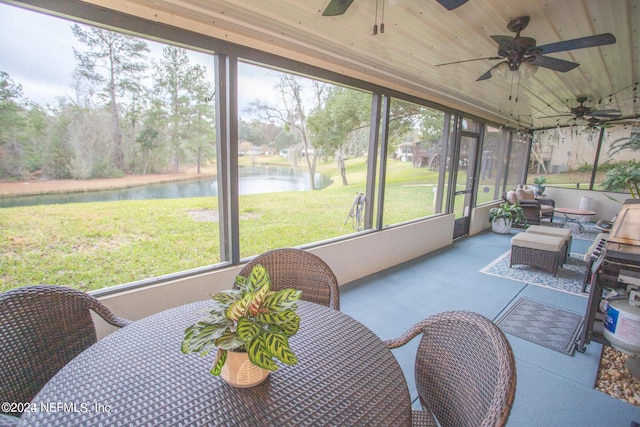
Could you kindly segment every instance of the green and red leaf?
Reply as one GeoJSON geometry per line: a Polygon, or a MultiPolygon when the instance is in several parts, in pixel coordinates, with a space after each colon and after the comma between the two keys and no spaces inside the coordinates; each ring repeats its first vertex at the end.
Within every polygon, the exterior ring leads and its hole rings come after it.
{"type": "Polygon", "coordinates": [[[226,331],[224,334],[214,341],[215,346],[225,350],[235,350],[244,346],[244,341],[238,336],[236,332],[226,331]]]}
{"type": "Polygon", "coordinates": [[[266,292],[270,291],[270,278],[266,268],[259,264],[256,264],[253,268],[248,278],[249,282],[247,288],[248,292],[253,293],[266,286],[266,292]]]}
{"type": "Polygon", "coordinates": [[[261,331],[261,327],[257,324],[251,320],[245,317],[243,317],[238,320],[237,333],[240,339],[241,339],[246,343],[250,343],[255,337],[259,335],[261,331]]]}
{"type": "Polygon", "coordinates": [[[273,360],[270,354],[266,353],[263,341],[259,335],[250,343],[247,349],[248,354],[250,361],[257,366],[267,370],[274,371],[278,369],[277,364],[273,360]]]}
{"type": "Polygon", "coordinates": [[[235,290],[228,290],[222,291],[212,296],[212,299],[226,307],[242,298],[242,292],[237,289],[235,290]]]}
{"type": "Polygon", "coordinates": [[[290,348],[287,336],[278,332],[267,331],[262,335],[263,344],[267,353],[272,355],[277,358],[282,362],[288,365],[294,365],[298,363],[297,357],[290,348]]]}
{"type": "Polygon", "coordinates": [[[210,371],[211,375],[219,376],[226,360],[227,356],[227,351],[225,350],[219,349],[214,362],[210,371]]]}
{"type": "Polygon", "coordinates": [[[247,314],[249,305],[252,299],[252,294],[246,294],[241,300],[237,301],[230,305],[226,312],[227,318],[233,321],[236,321],[247,314]]]}
{"type": "Polygon", "coordinates": [[[270,293],[265,299],[262,307],[272,312],[277,311],[283,311],[289,309],[293,309],[297,308],[296,302],[300,299],[301,291],[289,288],[270,293]]]}

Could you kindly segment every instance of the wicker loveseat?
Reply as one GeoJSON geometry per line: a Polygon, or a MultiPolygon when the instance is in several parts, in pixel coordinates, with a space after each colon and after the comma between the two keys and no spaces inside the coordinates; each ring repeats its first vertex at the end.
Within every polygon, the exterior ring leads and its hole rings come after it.
{"type": "Polygon", "coordinates": [[[515,190],[508,191],[502,198],[512,204],[519,203],[523,209],[526,220],[526,224],[515,224],[516,226],[533,225],[539,225],[542,219],[549,219],[552,223],[555,204],[553,199],[538,198],[536,199],[533,189],[525,186],[517,186],[519,187],[515,190]]]}

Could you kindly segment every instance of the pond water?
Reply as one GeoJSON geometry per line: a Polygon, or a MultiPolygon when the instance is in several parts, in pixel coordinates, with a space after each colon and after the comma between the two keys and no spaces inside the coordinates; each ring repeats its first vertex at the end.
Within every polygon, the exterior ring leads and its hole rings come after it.
{"type": "MultiPolygon", "coordinates": [[[[0,208],[49,204],[79,203],[101,201],[112,201],[138,199],[164,199],[218,196],[217,180],[214,176],[205,179],[155,184],[118,189],[74,193],[8,197],[0,197],[0,208]]],[[[239,191],[240,195],[288,191],[303,191],[311,189],[308,171],[280,166],[253,166],[239,168],[239,191]]],[[[331,184],[329,177],[315,173],[315,185],[318,190],[331,184]]]]}

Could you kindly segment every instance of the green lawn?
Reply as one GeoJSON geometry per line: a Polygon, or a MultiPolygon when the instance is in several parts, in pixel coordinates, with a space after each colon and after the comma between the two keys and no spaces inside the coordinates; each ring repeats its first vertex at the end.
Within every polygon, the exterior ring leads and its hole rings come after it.
{"type": "MultiPolygon", "coordinates": [[[[85,290],[91,290],[219,263],[219,237],[217,217],[217,198],[192,198],[186,199],[117,201],[7,208],[1,210],[0,218],[0,289],[4,290],[25,285],[42,283],[66,285],[85,290]]],[[[240,203],[241,257],[255,255],[269,248],[291,246],[338,237],[354,232],[351,221],[345,223],[350,205],[356,193],[365,191],[366,161],[361,158],[347,160],[349,186],[343,186],[335,165],[331,162],[318,164],[318,171],[333,178],[333,183],[323,190],[273,193],[241,196],[240,203]]],[[[434,172],[412,167],[410,163],[394,161],[389,164],[392,179],[387,184],[386,225],[433,213],[433,194],[431,188],[416,183],[435,182],[437,176],[434,172]]],[[[240,162],[286,164],[286,160],[275,157],[255,157],[243,156],[240,162]]]]}

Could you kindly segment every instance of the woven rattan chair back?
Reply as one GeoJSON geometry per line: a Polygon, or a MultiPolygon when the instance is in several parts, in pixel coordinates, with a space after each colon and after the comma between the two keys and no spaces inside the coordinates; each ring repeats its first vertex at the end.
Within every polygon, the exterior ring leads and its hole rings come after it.
{"type": "MultiPolygon", "coordinates": [[[[516,372],[515,361],[510,344],[498,326],[486,318],[476,313],[461,311],[454,311],[433,315],[418,323],[400,337],[386,342],[388,348],[396,348],[405,344],[417,335],[423,334],[417,350],[415,369],[416,386],[423,409],[434,416],[442,427],[477,427],[504,426],[509,416],[515,395],[516,383],[516,372]]],[[[431,425],[432,418],[418,411],[413,415],[417,425],[431,425]]]]}
{"type": "Polygon", "coordinates": [[[293,248],[284,248],[268,251],[258,256],[243,267],[239,274],[243,276],[248,276],[255,265],[260,264],[265,267],[270,277],[273,291],[288,288],[292,288],[302,291],[301,299],[326,306],[336,310],[340,310],[339,291],[336,276],[328,265],[316,255],[304,250],[293,248]]]}
{"type": "Polygon", "coordinates": [[[90,312],[93,311],[110,324],[121,328],[131,322],[117,317],[95,298],[84,292],[60,286],[37,285],[14,289],[0,294],[0,342],[2,346],[2,369],[0,369],[0,396],[4,402],[29,402],[49,379],[54,375],[66,364],[88,347],[97,341],[96,331],[90,312]]]}

